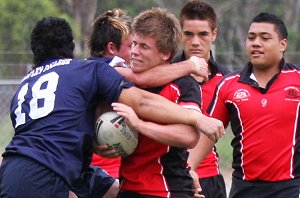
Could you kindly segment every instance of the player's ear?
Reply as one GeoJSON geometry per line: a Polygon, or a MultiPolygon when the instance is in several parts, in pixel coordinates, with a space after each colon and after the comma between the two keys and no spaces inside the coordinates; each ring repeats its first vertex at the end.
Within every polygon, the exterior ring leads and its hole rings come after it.
{"type": "Polygon", "coordinates": [[[168,53],[163,53],[162,55],[162,59],[166,61],[170,59],[171,55],[171,52],[166,52],[168,53]]]}
{"type": "Polygon", "coordinates": [[[213,37],[212,41],[214,42],[217,36],[218,30],[216,27],[212,32],[212,37],[213,37]]]}
{"type": "Polygon", "coordinates": [[[108,49],[106,50],[109,55],[115,55],[116,49],[116,47],[114,43],[112,42],[110,42],[108,43],[106,48],[108,49]]]}
{"type": "Polygon", "coordinates": [[[282,39],[280,42],[280,50],[281,52],[285,52],[285,51],[287,47],[288,42],[287,39],[282,39]]]}

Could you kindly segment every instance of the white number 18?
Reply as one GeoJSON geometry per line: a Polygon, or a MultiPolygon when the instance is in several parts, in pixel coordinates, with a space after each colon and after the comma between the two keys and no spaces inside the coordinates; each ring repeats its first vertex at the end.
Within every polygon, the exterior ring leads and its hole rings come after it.
{"type": "MultiPolygon", "coordinates": [[[[30,109],[29,116],[33,119],[37,119],[48,115],[54,108],[55,101],[55,97],[56,97],[54,92],[56,91],[58,82],[59,76],[56,72],[51,72],[39,78],[32,87],[32,98],[29,104],[30,109]],[[38,100],[43,98],[44,102],[43,106],[39,107],[38,104],[38,100]],[[42,89],[41,87],[43,83],[47,83],[46,87],[42,89]]],[[[15,128],[20,125],[24,124],[25,122],[25,113],[22,113],[22,104],[24,103],[25,99],[25,95],[27,94],[28,90],[28,83],[27,83],[22,86],[22,87],[19,92],[18,97],[18,106],[14,112],[16,116],[16,121],[15,128]]]]}

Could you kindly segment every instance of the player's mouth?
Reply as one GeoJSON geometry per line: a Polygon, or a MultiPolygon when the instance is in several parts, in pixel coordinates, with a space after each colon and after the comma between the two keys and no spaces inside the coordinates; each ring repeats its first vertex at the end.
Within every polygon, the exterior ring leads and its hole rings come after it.
{"type": "Polygon", "coordinates": [[[142,62],[143,61],[133,58],[131,58],[131,63],[134,64],[138,64],[142,62]]]}
{"type": "Polygon", "coordinates": [[[253,50],[253,52],[252,50],[250,54],[253,56],[251,57],[259,57],[264,54],[262,51],[257,50],[253,50]]]}
{"type": "Polygon", "coordinates": [[[193,50],[189,50],[191,54],[200,54],[204,51],[197,49],[191,49],[193,50]]]}

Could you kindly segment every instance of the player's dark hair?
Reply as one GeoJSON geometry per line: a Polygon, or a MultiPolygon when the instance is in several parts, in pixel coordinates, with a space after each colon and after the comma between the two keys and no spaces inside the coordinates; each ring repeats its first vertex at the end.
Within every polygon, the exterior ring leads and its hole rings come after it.
{"type": "Polygon", "coordinates": [[[181,9],[180,16],[180,23],[182,27],[183,25],[184,20],[208,20],[210,24],[212,30],[214,30],[217,26],[217,17],[215,11],[213,7],[207,3],[197,0],[192,0],[188,2],[187,2],[183,8],[181,9]]]}
{"type": "Polygon", "coordinates": [[[48,59],[57,58],[73,58],[73,51],[75,46],[73,40],[72,30],[68,22],[62,18],[52,17],[45,17],[38,21],[31,34],[31,49],[33,53],[33,59],[34,67],[40,64],[44,61],[48,59]]]}
{"type": "Polygon", "coordinates": [[[107,45],[109,42],[113,42],[119,52],[122,42],[122,40],[127,38],[131,33],[131,29],[130,27],[132,19],[130,18],[124,10],[116,8],[118,9],[109,10],[105,12],[95,19],[93,23],[92,28],[90,34],[88,38],[88,45],[90,52],[90,56],[103,57],[106,55],[107,45]]]}
{"type": "Polygon", "coordinates": [[[268,13],[261,13],[254,17],[254,18],[251,23],[268,23],[273,24],[276,32],[278,33],[280,40],[283,39],[287,39],[288,35],[287,29],[285,23],[278,17],[272,14],[268,13]]]}

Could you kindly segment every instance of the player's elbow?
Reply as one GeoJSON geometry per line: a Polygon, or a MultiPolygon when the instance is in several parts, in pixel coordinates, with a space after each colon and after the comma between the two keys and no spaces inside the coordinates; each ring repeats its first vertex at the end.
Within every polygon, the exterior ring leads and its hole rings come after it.
{"type": "Polygon", "coordinates": [[[186,148],[190,149],[194,148],[197,144],[199,140],[200,136],[199,132],[198,134],[194,129],[194,131],[188,134],[181,143],[181,146],[186,148]]]}
{"type": "Polygon", "coordinates": [[[186,148],[190,149],[194,148],[197,144],[199,140],[200,136],[200,134],[198,133],[192,133],[194,134],[190,136],[190,139],[188,145],[187,144],[186,148]]]}

